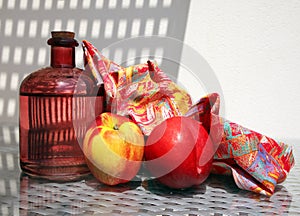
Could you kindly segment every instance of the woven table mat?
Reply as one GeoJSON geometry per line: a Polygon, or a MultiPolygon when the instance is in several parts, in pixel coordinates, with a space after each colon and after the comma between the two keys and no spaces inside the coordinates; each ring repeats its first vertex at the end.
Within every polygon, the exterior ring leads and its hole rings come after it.
{"type": "Polygon", "coordinates": [[[299,178],[300,168],[296,160],[300,158],[299,151],[295,151],[296,164],[287,179],[284,183],[276,187],[276,191],[273,196],[269,198],[262,195],[256,194],[238,189],[231,177],[211,175],[203,185],[185,190],[171,190],[158,184],[154,179],[143,180],[142,176],[138,176],[135,180],[126,184],[112,187],[106,186],[100,183],[91,175],[79,181],[63,183],[53,182],[31,178],[21,173],[19,168],[18,145],[17,131],[16,127],[1,127],[0,132],[0,215],[219,215],[300,215],[300,185],[299,178]]]}

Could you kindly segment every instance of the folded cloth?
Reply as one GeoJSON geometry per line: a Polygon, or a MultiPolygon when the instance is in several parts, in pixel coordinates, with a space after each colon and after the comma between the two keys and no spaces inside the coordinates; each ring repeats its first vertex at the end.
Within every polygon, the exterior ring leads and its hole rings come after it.
{"type": "Polygon", "coordinates": [[[164,120],[171,117],[184,115],[188,111],[192,104],[191,98],[189,94],[175,83],[159,68],[157,64],[150,61],[146,63],[132,66],[124,68],[104,57],[92,44],[87,41],[83,41],[84,53],[87,64],[86,67],[91,70],[98,83],[104,83],[104,87],[107,94],[109,111],[124,116],[130,116],[133,121],[138,124],[144,134],[145,135],[149,135],[153,128],[159,124],[164,120]]]}
{"type": "Polygon", "coordinates": [[[224,134],[219,147],[215,155],[214,172],[219,173],[226,173],[231,169],[236,184],[242,189],[249,190],[269,196],[271,196],[274,192],[276,185],[284,181],[294,164],[294,159],[292,151],[292,147],[280,142],[278,142],[271,138],[241,126],[228,120],[224,120],[224,134]]]}
{"type": "Polygon", "coordinates": [[[218,116],[219,108],[219,98],[218,94],[214,93],[200,99],[189,111],[186,115],[199,119],[210,134],[216,147],[214,158],[212,173],[218,174],[233,175],[234,180],[239,188],[270,196],[274,193],[276,185],[284,181],[295,163],[293,155],[292,147],[280,142],[278,142],[271,138],[237,124],[218,116]],[[197,109],[199,113],[197,117],[197,109]]]}

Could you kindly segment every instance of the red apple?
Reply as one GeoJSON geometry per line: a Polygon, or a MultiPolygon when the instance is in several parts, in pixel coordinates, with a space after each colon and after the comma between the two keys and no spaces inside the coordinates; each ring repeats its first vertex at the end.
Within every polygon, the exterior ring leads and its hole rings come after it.
{"type": "Polygon", "coordinates": [[[157,177],[158,181],[167,186],[173,188],[185,188],[200,184],[205,181],[209,174],[212,166],[213,156],[214,155],[213,146],[208,134],[200,122],[188,117],[179,116],[167,119],[153,129],[147,140],[145,147],[145,152],[146,166],[154,177],[157,177]]]}
{"type": "Polygon", "coordinates": [[[134,178],[140,168],[142,162],[144,150],[144,137],[139,127],[133,122],[129,118],[106,112],[101,114],[96,118],[95,122],[91,125],[86,134],[83,143],[83,151],[86,158],[87,164],[91,171],[91,172],[99,181],[108,185],[114,185],[127,182],[134,178]]]}

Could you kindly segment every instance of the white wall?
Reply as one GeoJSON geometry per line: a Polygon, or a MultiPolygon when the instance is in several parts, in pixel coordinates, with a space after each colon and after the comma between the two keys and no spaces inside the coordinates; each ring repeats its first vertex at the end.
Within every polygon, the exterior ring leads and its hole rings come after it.
{"type": "Polygon", "coordinates": [[[213,0],[208,1],[202,0],[191,0],[185,43],[198,51],[205,59],[209,63],[221,85],[224,97],[225,109],[224,117],[247,127],[275,138],[284,139],[300,139],[300,10],[300,1],[296,0],[229,0],[225,1],[213,0]]]}

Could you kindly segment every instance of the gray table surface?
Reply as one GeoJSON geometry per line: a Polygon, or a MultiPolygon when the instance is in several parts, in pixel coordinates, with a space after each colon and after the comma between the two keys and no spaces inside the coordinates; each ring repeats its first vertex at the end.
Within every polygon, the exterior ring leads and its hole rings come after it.
{"type": "Polygon", "coordinates": [[[0,126],[0,215],[219,215],[300,215],[300,183],[299,179],[300,167],[297,162],[300,157],[300,151],[296,148],[298,141],[291,141],[288,143],[294,146],[294,153],[296,164],[285,182],[277,186],[275,194],[271,197],[267,197],[238,189],[233,181],[232,177],[228,177],[211,175],[206,182],[199,186],[185,190],[170,190],[159,185],[154,181],[150,180],[142,181],[134,181],[121,186],[109,187],[101,184],[92,176],[88,176],[82,180],[74,182],[58,183],[34,179],[22,174],[19,167],[18,132],[18,127],[14,126],[0,126]]]}

